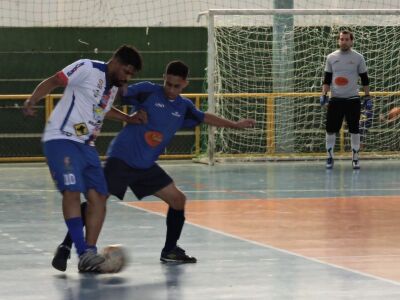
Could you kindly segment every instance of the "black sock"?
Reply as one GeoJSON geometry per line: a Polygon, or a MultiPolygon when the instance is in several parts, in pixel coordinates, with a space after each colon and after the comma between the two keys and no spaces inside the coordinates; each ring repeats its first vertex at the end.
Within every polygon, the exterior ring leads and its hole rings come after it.
{"type": "Polygon", "coordinates": [[[163,251],[167,251],[167,252],[173,249],[176,245],[180,237],[183,226],[185,221],[184,210],[176,210],[170,207],[169,208],[166,220],[167,228],[166,240],[165,245],[163,249],[163,251]]]}
{"type": "MultiPolygon", "coordinates": [[[[72,244],[73,242],[69,233],[67,231],[67,233],[63,242],[62,241],[62,245],[68,246],[70,249],[72,246],[72,244]]],[[[86,215],[85,217],[86,212],[87,202],[83,202],[82,204],[81,202],[81,215],[83,223],[84,227],[85,225],[85,221],[86,215]]]]}

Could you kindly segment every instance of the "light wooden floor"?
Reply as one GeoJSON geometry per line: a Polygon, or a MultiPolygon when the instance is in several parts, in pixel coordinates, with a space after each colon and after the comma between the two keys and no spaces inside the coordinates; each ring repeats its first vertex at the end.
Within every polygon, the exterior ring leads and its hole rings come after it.
{"type": "Polygon", "coordinates": [[[50,263],[53,251],[66,231],[62,220],[60,196],[55,189],[45,166],[41,164],[0,164],[0,299],[161,299],[175,300],[198,299],[400,299],[400,178],[398,161],[363,161],[360,172],[351,170],[350,161],[338,161],[333,171],[326,171],[322,162],[296,162],[206,166],[188,163],[163,163],[165,168],[188,197],[186,216],[187,221],[179,244],[200,261],[194,265],[164,265],[159,262],[159,254],[164,242],[166,205],[152,196],[139,203],[130,192],[122,203],[111,197],[108,208],[108,214],[99,243],[100,247],[113,243],[123,243],[129,251],[131,262],[123,272],[113,275],[84,275],[77,273],[77,258],[73,255],[66,273],[61,273],[51,268],[50,263]]]}

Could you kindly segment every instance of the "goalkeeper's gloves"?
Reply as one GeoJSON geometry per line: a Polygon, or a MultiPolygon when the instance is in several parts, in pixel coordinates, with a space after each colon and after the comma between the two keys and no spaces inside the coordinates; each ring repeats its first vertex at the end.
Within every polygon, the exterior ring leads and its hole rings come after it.
{"type": "Polygon", "coordinates": [[[373,103],[371,97],[369,95],[365,95],[364,97],[363,95],[363,106],[366,110],[371,111],[373,108],[373,103]]]}
{"type": "Polygon", "coordinates": [[[326,95],[321,95],[320,98],[320,105],[323,106],[327,105],[329,101],[329,97],[326,95]]]}

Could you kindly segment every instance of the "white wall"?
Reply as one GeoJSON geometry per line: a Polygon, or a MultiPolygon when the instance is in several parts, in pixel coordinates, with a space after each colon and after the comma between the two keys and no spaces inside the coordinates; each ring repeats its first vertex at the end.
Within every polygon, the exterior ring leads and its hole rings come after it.
{"type": "MultiPolygon", "coordinates": [[[[206,25],[204,17],[200,24],[196,21],[198,13],[213,8],[261,8],[268,9],[273,8],[273,0],[171,0],[67,0],[0,0],[0,26],[120,26],[202,26],[206,25]]],[[[293,0],[295,8],[376,8],[400,8],[400,0],[293,0]]]]}

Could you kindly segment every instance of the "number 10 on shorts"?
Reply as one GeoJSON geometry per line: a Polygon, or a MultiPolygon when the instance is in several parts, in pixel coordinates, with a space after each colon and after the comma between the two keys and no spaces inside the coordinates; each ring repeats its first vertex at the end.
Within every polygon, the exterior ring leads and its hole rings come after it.
{"type": "Polygon", "coordinates": [[[74,174],[70,173],[66,174],[64,174],[64,185],[72,185],[76,184],[76,180],[74,174]]]}

